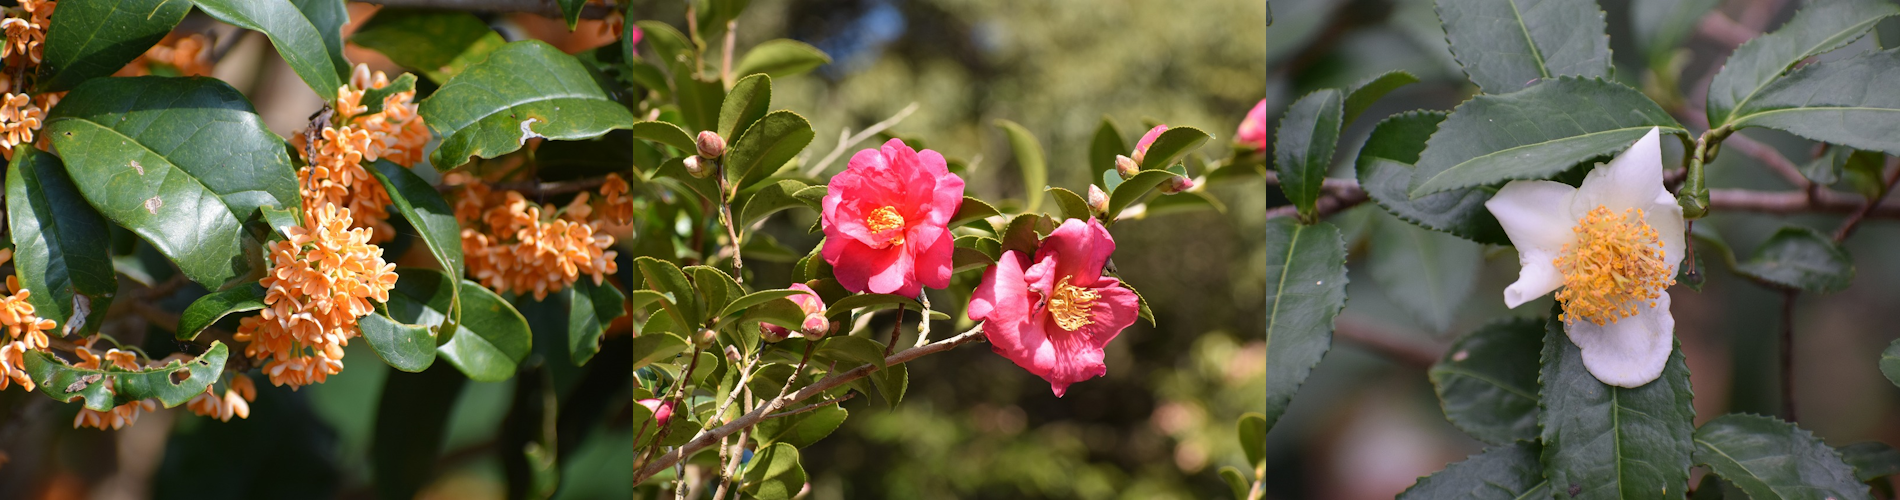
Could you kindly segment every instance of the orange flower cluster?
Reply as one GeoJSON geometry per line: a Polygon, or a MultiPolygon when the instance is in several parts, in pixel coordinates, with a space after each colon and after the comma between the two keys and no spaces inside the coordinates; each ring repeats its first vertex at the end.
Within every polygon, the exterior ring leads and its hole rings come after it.
{"type": "Polygon", "coordinates": [[[353,228],[350,209],[306,199],[307,204],[322,206],[299,227],[288,228],[289,240],[269,243],[271,269],[260,282],[267,290],[261,315],[242,319],[234,340],[249,343],[244,353],[251,358],[265,361],[262,369],[274,385],[298,387],[321,382],[342,369],[343,347],[360,333],[356,319],[373,312],[370,300],[384,302],[397,279],[393,265],[384,261],[381,248],[370,243],[373,229],[353,228]]]}
{"type": "MultiPolygon", "coordinates": [[[[462,228],[462,244],[469,275],[497,292],[531,293],[538,301],[567,287],[584,275],[591,276],[596,284],[602,283],[606,275],[617,272],[616,252],[608,249],[615,239],[601,228],[609,221],[586,219],[596,210],[587,201],[589,193],[583,193],[563,211],[563,217],[543,221],[544,212],[554,212],[529,201],[518,191],[495,192],[479,181],[468,179],[454,209],[462,228]]],[[[626,184],[619,176],[610,174],[603,188],[603,212],[609,215],[625,211],[630,219],[631,199],[625,196],[626,184]],[[620,186],[611,195],[608,186],[620,186]]],[[[451,185],[467,176],[451,174],[451,185]]]]}
{"type": "MultiPolygon", "coordinates": [[[[0,325],[5,327],[4,334],[0,336],[0,390],[15,382],[30,392],[37,385],[24,370],[24,359],[26,351],[45,350],[49,344],[49,338],[45,332],[57,326],[55,322],[35,316],[35,307],[26,301],[31,292],[21,288],[17,276],[9,276],[6,282],[12,294],[0,298],[0,325]]],[[[0,265],[10,260],[13,253],[11,249],[0,249],[0,265]]]]}
{"type": "Polygon", "coordinates": [[[119,71],[113,76],[140,76],[153,74],[154,65],[161,65],[168,68],[178,76],[202,76],[212,74],[215,64],[210,60],[211,39],[202,34],[173,32],[119,71]]]}
{"type": "MultiPolygon", "coordinates": [[[[81,408],[74,421],[74,428],[93,427],[101,430],[122,428],[134,424],[141,413],[145,411],[156,411],[159,407],[156,401],[151,399],[145,399],[120,405],[104,412],[81,408]]],[[[117,349],[108,349],[102,355],[93,352],[91,348],[97,337],[93,337],[75,349],[75,353],[81,358],[81,362],[73,364],[77,368],[91,370],[104,370],[106,361],[121,369],[138,370],[145,368],[140,366],[134,353],[117,349]]],[[[108,378],[101,382],[107,384],[107,391],[113,391],[113,379],[108,378]]]]}
{"type": "Polygon", "coordinates": [[[234,416],[238,418],[248,418],[250,402],[255,400],[256,390],[253,381],[247,376],[238,372],[226,385],[226,389],[222,397],[215,395],[213,386],[207,386],[204,393],[196,396],[187,403],[187,408],[195,414],[218,419],[227,422],[234,416]]]}
{"type": "Polygon", "coordinates": [[[0,31],[7,37],[0,45],[0,59],[4,59],[4,71],[0,71],[0,150],[10,161],[12,148],[19,144],[32,143],[36,132],[40,127],[51,102],[41,105],[34,102],[34,98],[22,92],[25,82],[17,82],[7,75],[31,73],[42,59],[45,37],[56,2],[49,0],[21,0],[19,7],[6,9],[4,19],[0,19],[0,31]]]}
{"type": "Polygon", "coordinates": [[[354,228],[376,228],[372,242],[388,241],[395,233],[387,222],[390,197],[378,181],[368,172],[363,162],[385,158],[404,166],[412,166],[422,159],[423,149],[431,137],[425,123],[418,115],[413,91],[398,92],[384,97],[382,111],[367,114],[368,107],[360,103],[369,89],[385,88],[390,82],[383,72],[370,72],[366,65],[358,64],[349,84],[339,87],[332,125],[324,128],[310,150],[315,151],[315,158],[305,158],[311,167],[299,171],[307,219],[327,203],[348,209],[355,214],[354,228]]]}
{"type": "Polygon", "coordinates": [[[57,2],[50,0],[20,0],[18,9],[9,9],[4,19],[0,21],[0,30],[4,31],[6,38],[4,45],[0,47],[0,58],[6,58],[9,65],[13,67],[30,67],[41,63],[47,30],[50,26],[50,17],[55,9],[57,2]]]}

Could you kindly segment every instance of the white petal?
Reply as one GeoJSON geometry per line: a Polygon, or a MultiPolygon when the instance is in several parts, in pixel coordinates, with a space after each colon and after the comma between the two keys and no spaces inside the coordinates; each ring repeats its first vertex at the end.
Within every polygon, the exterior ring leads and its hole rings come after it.
{"type": "Polygon", "coordinates": [[[1598,206],[1605,206],[1618,213],[1631,208],[1648,210],[1659,192],[1666,193],[1662,184],[1662,162],[1658,127],[1653,129],[1606,165],[1600,165],[1589,172],[1579,188],[1572,210],[1581,215],[1598,206]]]}
{"type": "Polygon", "coordinates": [[[1486,203],[1487,209],[1496,217],[1519,254],[1521,268],[1519,280],[1505,289],[1504,297],[1507,307],[1513,308],[1556,290],[1562,283],[1561,276],[1552,263],[1564,245],[1574,241],[1575,218],[1568,209],[1577,190],[1567,185],[1549,181],[1514,181],[1507,184],[1486,203]]]}
{"type": "Polygon", "coordinates": [[[1581,349],[1582,360],[1590,373],[1605,384],[1629,388],[1639,387],[1659,378],[1673,346],[1673,334],[1674,320],[1669,310],[1671,297],[1666,293],[1656,300],[1656,307],[1641,306],[1636,315],[1602,326],[1583,320],[1570,321],[1565,327],[1568,338],[1581,349]]]}
{"type": "Polygon", "coordinates": [[[1558,254],[1528,247],[1519,247],[1519,259],[1521,267],[1519,279],[1504,290],[1504,297],[1507,307],[1513,308],[1557,290],[1563,283],[1561,274],[1552,263],[1558,254]]]}
{"type": "Polygon", "coordinates": [[[1673,276],[1686,254],[1686,229],[1681,207],[1673,196],[1665,191],[1656,197],[1651,206],[1644,209],[1646,222],[1657,232],[1663,248],[1664,258],[1669,265],[1669,274],[1673,276]]]}

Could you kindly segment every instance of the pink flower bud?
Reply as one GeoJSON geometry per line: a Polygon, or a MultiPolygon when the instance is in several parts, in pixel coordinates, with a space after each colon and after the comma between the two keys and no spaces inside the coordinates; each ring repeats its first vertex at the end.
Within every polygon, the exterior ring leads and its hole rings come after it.
{"type": "Polygon", "coordinates": [[[1263,98],[1257,105],[1253,107],[1237,129],[1236,136],[1236,142],[1254,147],[1255,149],[1264,150],[1266,146],[1267,135],[1266,126],[1266,102],[1263,98]]]}
{"type": "Polygon", "coordinates": [[[712,347],[717,339],[717,334],[714,330],[708,329],[701,329],[694,337],[695,345],[700,349],[704,349],[712,347]]]}
{"type": "Polygon", "coordinates": [[[1155,126],[1143,135],[1138,142],[1131,159],[1137,164],[1144,164],[1145,155],[1152,144],[1160,135],[1169,128],[1165,124],[1155,126]]]}
{"type": "Polygon", "coordinates": [[[765,323],[760,324],[762,339],[768,342],[778,342],[795,336],[814,340],[823,338],[829,333],[830,325],[824,314],[826,307],[821,298],[807,285],[801,283],[792,285],[787,289],[806,292],[792,295],[788,299],[799,306],[806,316],[798,332],[793,332],[781,326],[765,323]]]}
{"type": "Polygon", "coordinates": [[[1109,207],[1109,195],[1095,185],[1091,184],[1088,188],[1087,202],[1092,212],[1096,214],[1105,214],[1109,207]]]}
{"type": "Polygon", "coordinates": [[[815,340],[824,338],[828,333],[830,328],[830,324],[827,318],[821,314],[809,314],[803,323],[802,334],[809,339],[815,340]]]}
{"type": "Polygon", "coordinates": [[[696,156],[689,156],[683,160],[683,165],[688,174],[696,178],[705,178],[710,174],[710,170],[705,164],[701,157],[696,156]]]}
{"type": "Polygon", "coordinates": [[[696,145],[698,155],[708,159],[716,159],[722,157],[726,147],[725,140],[716,133],[712,131],[701,131],[697,137],[696,145]]]}
{"type": "Polygon", "coordinates": [[[1127,156],[1117,155],[1115,164],[1118,174],[1124,179],[1128,179],[1139,173],[1140,168],[1137,161],[1127,156]]]}
{"type": "Polygon", "coordinates": [[[675,403],[658,399],[650,399],[639,400],[638,403],[647,408],[653,413],[655,419],[659,426],[664,426],[668,424],[675,408],[675,403]]]}
{"type": "Polygon", "coordinates": [[[1165,194],[1177,194],[1191,189],[1197,184],[1190,178],[1182,176],[1177,176],[1172,178],[1161,186],[1161,191],[1165,194]]]}

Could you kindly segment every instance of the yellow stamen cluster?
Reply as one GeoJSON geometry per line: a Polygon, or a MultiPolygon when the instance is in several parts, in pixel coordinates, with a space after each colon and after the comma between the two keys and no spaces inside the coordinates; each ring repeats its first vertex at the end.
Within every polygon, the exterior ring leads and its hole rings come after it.
{"type": "Polygon", "coordinates": [[[196,396],[187,403],[187,408],[195,414],[218,419],[227,422],[233,417],[248,418],[249,411],[249,402],[255,401],[256,391],[254,384],[248,376],[238,373],[228,382],[223,396],[219,396],[214,393],[214,386],[208,384],[204,393],[196,396]]]}
{"type": "MultiPolygon", "coordinates": [[[[865,220],[866,229],[874,233],[882,233],[888,231],[904,229],[905,219],[892,206],[883,206],[873,211],[865,220]]],[[[904,243],[904,235],[900,232],[891,238],[890,243],[894,245],[900,245],[904,243]]]]}
{"type": "Polygon", "coordinates": [[[333,204],[350,210],[355,215],[353,228],[376,228],[374,242],[388,241],[394,234],[393,227],[389,225],[387,207],[392,201],[378,180],[369,173],[363,162],[384,158],[404,166],[412,166],[420,160],[430,135],[413,102],[414,91],[399,92],[385,97],[382,111],[370,114],[361,102],[368,89],[383,88],[389,84],[387,76],[380,72],[371,73],[366,66],[358,64],[351,84],[339,87],[333,123],[322,130],[309,150],[315,153],[314,158],[305,158],[310,167],[299,171],[299,180],[304,199],[318,202],[305,204],[306,219],[326,204],[333,204]]]}
{"type": "Polygon", "coordinates": [[[1076,331],[1082,327],[1093,323],[1090,311],[1094,302],[1100,297],[1097,292],[1070,284],[1070,277],[1066,276],[1056,282],[1056,286],[1049,299],[1047,309],[1059,327],[1067,331],[1076,331]]]}
{"type": "MultiPolygon", "coordinates": [[[[462,226],[462,244],[469,275],[497,292],[532,293],[537,301],[572,284],[584,275],[591,276],[595,284],[602,283],[606,275],[617,272],[616,251],[609,250],[615,239],[601,228],[607,221],[584,219],[597,211],[590,205],[581,205],[580,215],[571,206],[562,217],[543,221],[544,207],[528,201],[519,191],[494,192],[478,181],[468,180],[454,210],[462,226]]],[[[604,212],[611,214],[617,210],[614,196],[602,196],[608,200],[604,212]]]]}
{"type": "MultiPolygon", "coordinates": [[[[143,411],[156,411],[159,407],[156,401],[151,399],[144,399],[123,404],[104,412],[84,408],[80,409],[74,420],[74,428],[91,427],[102,430],[111,429],[119,429],[134,424],[143,411]]],[[[134,353],[117,349],[108,349],[102,354],[94,353],[91,346],[98,338],[94,337],[76,348],[75,352],[82,360],[73,367],[90,370],[104,370],[106,361],[118,368],[128,370],[140,370],[146,368],[140,366],[134,353]]],[[[113,379],[107,378],[100,382],[105,384],[109,392],[114,390],[113,379]]],[[[75,395],[74,400],[81,399],[75,395]]]]}
{"type": "Polygon", "coordinates": [[[203,76],[212,74],[215,64],[210,58],[211,40],[203,34],[175,32],[165,36],[162,40],[119,71],[113,76],[140,76],[154,74],[154,65],[162,66],[179,76],[203,76]]]}
{"type": "Polygon", "coordinates": [[[381,248],[370,243],[373,229],[352,228],[351,210],[326,203],[300,226],[287,229],[289,240],[272,242],[268,247],[272,267],[259,283],[266,288],[265,307],[259,316],[243,318],[234,339],[249,343],[244,353],[253,359],[264,360],[263,370],[273,384],[297,387],[322,382],[342,369],[343,347],[360,333],[356,319],[373,311],[370,300],[385,302],[397,279],[393,265],[384,261],[381,248]]]}
{"type": "Polygon", "coordinates": [[[1630,209],[1619,215],[1602,205],[1586,214],[1573,229],[1576,236],[1575,242],[1564,246],[1553,264],[1563,276],[1563,289],[1557,292],[1556,299],[1563,304],[1563,320],[1568,322],[1580,319],[1602,326],[1635,315],[1643,304],[1654,306],[1664,289],[1675,283],[1657,233],[1646,221],[1643,210],[1630,209]]]}

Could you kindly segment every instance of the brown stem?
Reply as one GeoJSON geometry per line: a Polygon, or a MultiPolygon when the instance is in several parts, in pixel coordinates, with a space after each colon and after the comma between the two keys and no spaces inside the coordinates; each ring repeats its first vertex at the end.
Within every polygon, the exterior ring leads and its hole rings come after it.
{"type": "Polygon", "coordinates": [[[1761,162],[1793,186],[1802,189],[1808,189],[1813,183],[1799,171],[1799,167],[1773,147],[1756,141],[1740,134],[1732,134],[1725,139],[1723,145],[1734,149],[1761,162]]]}
{"type": "Polygon", "coordinates": [[[1405,334],[1349,316],[1341,315],[1336,321],[1335,336],[1385,356],[1394,361],[1420,369],[1428,369],[1440,359],[1447,350],[1446,346],[1420,340],[1418,335],[1405,334]]]}
{"type": "Polygon", "coordinates": [[[1882,189],[1879,194],[1865,202],[1863,207],[1852,213],[1835,233],[1833,239],[1837,244],[1842,242],[1852,234],[1859,224],[1871,213],[1880,207],[1883,201],[1892,191],[1897,181],[1900,181],[1900,168],[1891,168],[1887,174],[1882,189]]]}
{"type": "Polygon", "coordinates": [[[797,409],[781,412],[767,416],[767,419],[784,417],[803,413],[815,410],[827,406],[836,405],[853,398],[858,393],[848,393],[841,397],[826,400],[801,407],[797,409]]]}
{"type": "Polygon", "coordinates": [[[897,310],[897,314],[889,338],[886,348],[885,355],[888,356],[892,353],[895,345],[899,339],[901,331],[901,327],[905,311],[905,306],[900,304],[897,310]]]}

